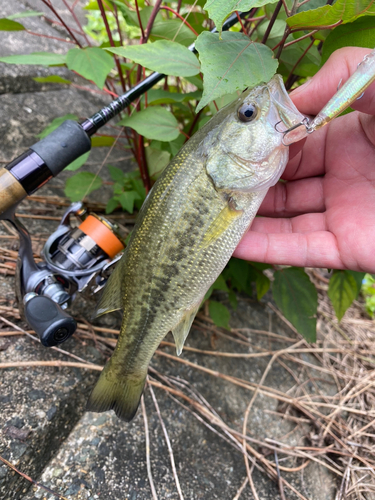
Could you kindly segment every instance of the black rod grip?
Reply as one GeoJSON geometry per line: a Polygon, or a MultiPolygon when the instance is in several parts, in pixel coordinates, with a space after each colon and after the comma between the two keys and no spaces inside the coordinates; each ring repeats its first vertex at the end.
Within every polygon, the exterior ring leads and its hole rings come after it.
{"type": "Polygon", "coordinates": [[[30,147],[44,162],[54,177],[73,161],[91,149],[91,140],[80,124],[71,120],[67,120],[47,136],[35,144],[30,147]]]}
{"type": "Polygon", "coordinates": [[[48,297],[44,296],[36,295],[25,303],[24,312],[27,323],[31,326],[38,335],[42,344],[47,347],[55,346],[66,341],[75,331],[77,326],[76,321],[63,310],[58,304],[48,297]]]}

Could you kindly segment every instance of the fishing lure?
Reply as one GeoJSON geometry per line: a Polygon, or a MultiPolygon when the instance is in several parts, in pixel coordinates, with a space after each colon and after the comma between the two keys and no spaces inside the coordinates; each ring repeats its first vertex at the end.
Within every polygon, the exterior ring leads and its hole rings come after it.
{"type": "Polygon", "coordinates": [[[311,120],[306,116],[301,122],[286,130],[278,130],[279,123],[275,125],[276,130],[283,134],[283,144],[287,146],[304,138],[308,135],[326,125],[349,107],[355,100],[360,99],[365,91],[371,83],[375,81],[375,49],[364,57],[363,61],[359,63],[357,69],[353,74],[321,110],[316,117],[311,120]]]}

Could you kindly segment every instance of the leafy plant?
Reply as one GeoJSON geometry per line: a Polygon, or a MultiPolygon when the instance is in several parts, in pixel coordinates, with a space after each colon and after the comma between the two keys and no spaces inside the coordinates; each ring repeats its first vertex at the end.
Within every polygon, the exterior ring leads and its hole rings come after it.
{"type": "MultiPolygon", "coordinates": [[[[106,212],[110,213],[119,207],[131,213],[139,208],[156,178],[189,137],[215,114],[218,110],[247,87],[269,80],[276,71],[283,75],[287,90],[299,85],[315,74],[333,51],[345,45],[375,46],[375,6],[370,0],[337,0],[331,3],[324,0],[196,0],[181,0],[177,3],[154,0],[90,0],[84,8],[88,22],[83,27],[75,14],[77,3],[66,4],[71,14],[71,21],[64,20],[49,1],[41,0],[66,31],[66,38],[59,39],[67,49],[63,54],[46,52],[3,57],[0,61],[12,64],[63,65],[97,86],[99,90],[114,97],[130,89],[153,71],[167,75],[164,80],[125,111],[116,126],[123,128],[139,171],[127,175],[116,167],[108,166],[113,183],[113,195],[108,202],[106,212]],[[221,32],[222,24],[229,15],[239,10],[248,13],[228,32],[221,32]],[[186,48],[194,41],[198,52],[198,57],[186,48]],[[219,33],[210,33],[215,22],[219,33]]],[[[215,288],[227,293],[232,307],[236,305],[234,290],[249,294],[256,293],[259,301],[271,286],[274,299],[285,315],[308,340],[314,341],[316,328],[317,292],[304,270],[296,268],[277,268],[233,259],[208,293],[210,313],[216,324],[228,328],[229,312],[225,307],[209,298],[215,288]]],[[[330,279],[328,293],[339,320],[359,292],[364,274],[335,270],[330,279]]],[[[68,179],[65,193],[74,201],[101,187],[102,181],[88,172],[81,172],[68,179]]],[[[22,23],[22,17],[42,14],[33,10],[0,20],[0,31],[25,31],[34,36],[22,23]]],[[[74,79],[68,80],[56,75],[35,79],[41,82],[75,86],[74,79]]],[[[113,146],[117,136],[98,136],[92,139],[95,146],[113,146]]],[[[40,136],[47,134],[68,116],[54,120],[40,136]]],[[[87,154],[68,167],[76,171],[87,159],[87,154]]],[[[368,275],[364,280],[368,296],[373,288],[368,275]]]]}
{"type": "Polygon", "coordinates": [[[373,318],[375,314],[375,279],[373,275],[369,274],[365,274],[361,287],[361,291],[365,299],[366,309],[367,313],[373,318]]]}

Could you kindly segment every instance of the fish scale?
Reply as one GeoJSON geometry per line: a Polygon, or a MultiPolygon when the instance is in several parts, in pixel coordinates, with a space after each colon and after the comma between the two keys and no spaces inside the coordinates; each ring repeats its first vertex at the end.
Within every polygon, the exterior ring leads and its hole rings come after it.
{"type": "Polygon", "coordinates": [[[221,110],[200,130],[190,139],[167,167],[153,187],[141,209],[124,255],[109,280],[98,308],[99,314],[123,308],[123,318],[118,342],[112,357],[105,367],[89,399],[88,409],[95,411],[114,409],[118,416],[128,421],[132,419],[137,409],[144,385],[150,360],[160,342],[170,330],[174,334],[178,354],[180,354],[189,329],[207,290],[222,271],[243,235],[249,227],[269,187],[278,180],[287,162],[288,150],[282,143],[282,137],[273,127],[280,119],[277,99],[282,101],[284,115],[287,106],[291,115],[284,125],[289,126],[301,120],[301,116],[289,99],[280,77],[276,75],[270,83],[248,91],[234,102],[221,110]],[[249,106],[257,112],[246,124],[240,120],[238,110],[242,106],[249,106]]]}

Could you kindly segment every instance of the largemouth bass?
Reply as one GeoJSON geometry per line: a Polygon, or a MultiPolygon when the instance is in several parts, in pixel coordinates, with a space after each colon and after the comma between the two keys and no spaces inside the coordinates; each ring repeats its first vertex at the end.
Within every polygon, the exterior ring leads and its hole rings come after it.
{"type": "Polygon", "coordinates": [[[243,235],[248,230],[269,187],[278,181],[288,161],[288,148],[282,144],[282,135],[275,130],[275,124],[281,121],[287,129],[304,119],[287,95],[281,77],[277,75],[268,83],[244,92],[238,99],[221,110],[189,140],[166,168],[151,190],[139,213],[131,238],[122,258],[110,278],[98,307],[98,315],[123,308],[123,319],[118,342],[112,357],[106,365],[90,397],[87,409],[100,412],[113,409],[120,418],[130,421],[135,415],[143,389],[150,360],[161,341],[170,330],[173,334],[178,354],[180,354],[193,321],[207,290],[222,271],[243,235]]]}

